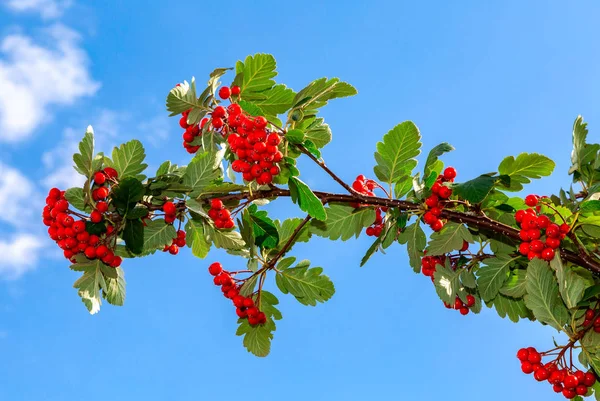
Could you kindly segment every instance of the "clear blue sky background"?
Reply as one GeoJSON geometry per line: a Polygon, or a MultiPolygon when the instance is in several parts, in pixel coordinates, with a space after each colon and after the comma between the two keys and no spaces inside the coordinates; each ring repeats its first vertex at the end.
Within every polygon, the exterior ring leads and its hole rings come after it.
{"type": "MultiPolygon", "coordinates": [[[[567,185],[572,122],[579,113],[589,121],[593,141],[600,131],[600,48],[598,24],[600,8],[597,2],[523,1],[483,2],[412,1],[244,2],[178,2],[106,0],[87,4],[76,3],[53,21],[4,8],[0,13],[0,35],[18,32],[43,42],[43,28],[58,22],[81,34],[80,47],[90,58],[89,75],[102,85],[94,95],[79,98],[70,105],[49,106],[47,119],[24,141],[0,144],[0,161],[17,169],[44,191],[42,154],[60,145],[67,127],[83,133],[87,124],[96,122],[102,109],[121,114],[112,144],[138,136],[146,143],[151,167],[166,158],[186,160],[176,119],[167,120],[162,101],[172,85],[194,75],[202,82],[214,67],[230,66],[250,53],[267,52],[276,55],[280,80],[297,90],[315,78],[334,75],[357,86],[360,95],[332,103],[321,112],[334,131],[334,140],[323,153],[329,165],[348,181],[361,173],[372,175],[374,145],[394,124],[411,119],[421,128],[425,150],[445,140],[458,148],[444,159],[459,170],[459,180],[495,170],[502,158],[525,151],[543,153],[558,161],[555,175],[531,186],[531,193],[548,193],[567,185]],[[167,126],[168,138],[155,137],[153,125],[167,126]]],[[[127,301],[123,309],[106,305],[98,315],[89,316],[71,286],[77,275],[47,247],[32,270],[17,279],[0,281],[0,401],[216,400],[242,397],[246,400],[425,400],[498,401],[510,399],[558,400],[547,384],[539,384],[521,373],[514,353],[520,346],[552,347],[553,330],[535,323],[516,324],[499,318],[493,310],[465,317],[444,308],[428,279],[413,273],[400,246],[374,258],[362,269],[358,264],[370,241],[363,238],[333,245],[319,238],[296,247],[294,254],[325,268],[338,289],[332,301],[314,308],[301,306],[291,297],[280,296],[284,319],[279,322],[270,357],[259,359],[247,353],[234,333],[237,325],[229,304],[222,298],[205,269],[210,261],[220,260],[233,270],[243,262],[214,252],[205,260],[196,260],[187,249],[177,257],[162,255],[126,263],[127,301]]],[[[336,190],[326,177],[303,161],[303,177],[316,188],[336,190]]],[[[301,215],[292,207],[277,210],[277,214],[301,215]]],[[[0,229],[5,238],[15,229],[3,224],[0,229]]]]}

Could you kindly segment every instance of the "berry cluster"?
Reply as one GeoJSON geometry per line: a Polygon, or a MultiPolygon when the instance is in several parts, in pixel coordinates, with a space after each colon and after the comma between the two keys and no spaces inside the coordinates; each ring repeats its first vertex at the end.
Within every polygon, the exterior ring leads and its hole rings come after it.
{"type": "Polygon", "coordinates": [[[469,312],[471,307],[475,306],[476,298],[470,294],[466,296],[467,303],[465,303],[457,296],[453,305],[447,304],[449,303],[444,302],[445,307],[449,309],[454,309],[459,311],[462,316],[467,315],[469,312]]]}
{"type": "Polygon", "coordinates": [[[190,125],[186,122],[191,109],[183,112],[179,124],[185,131],[183,134],[183,145],[186,150],[191,154],[195,153],[200,149],[200,145],[192,145],[192,142],[203,133],[201,131],[207,120],[208,119],[203,119],[200,124],[194,124],[190,125]]]}
{"type": "MultiPolygon", "coordinates": [[[[120,266],[122,262],[121,257],[115,256],[113,251],[109,247],[110,237],[114,230],[113,225],[108,225],[104,234],[100,236],[88,233],[85,219],[76,220],[72,217],[69,208],[69,203],[64,196],[64,192],[56,188],[52,188],[49,192],[43,212],[43,222],[48,227],[48,234],[57,244],[62,250],[65,257],[73,262],[73,257],[78,254],[83,253],[89,260],[99,259],[104,263],[115,268],[120,266]]],[[[93,211],[90,216],[90,220],[94,223],[100,223],[103,219],[103,213],[107,211],[109,206],[104,202],[98,202],[97,206],[106,205],[101,207],[104,212],[99,211],[98,209],[93,211]]]]}
{"type": "MultiPolygon", "coordinates": [[[[376,181],[366,178],[363,174],[357,176],[351,187],[359,193],[368,196],[375,196],[374,191],[375,188],[382,188],[376,181]]],[[[366,234],[369,236],[379,237],[382,232],[384,224],[384,219],[381,212],[387,212],[387,207],[375,207],[376,215],[375,220],[372,225],[366,228],[366,234]]],[[[362,205],[358,203],[352,203],[351,206],[355,208],[361,207],[362,205]]]]}
{"type": "Polygon", "coordinates": [[[239,96],[241,92],[241,88],[238,86],[232,86],[230,89],[228,86],[224,86],[219,89],[219,90],[218,94],[220,98],[224,100],[229,99],[232,95],[235,96],[239,96]]]}
{"type": "Polygon", "coordinates": [[[209,217],[213,220],[216,228],[221,229],[229,229],[233,228],[235,224],[228,209],[226,209],[222,201],[217,198],[213,198],[210,203],[211,207],[208,213],[209,217]]]}
{"type": "Polygon", "coordinates": [[[254,118],[244,113],[238,104],[232,103],[225,109],[222,105],[213,110],[213,127],[215,114],[227,118],[227,125],[230,131],[227,140],[231,150],[238,158],[231,163],[232,170],[242,174],[244,180],[249,182],[254,180],[261,185],[266,185],[273,182],[273,178],[281,172],[278,164],[283,158],[283,154],[278,147],[282,139],[280,135],[275,132],[271,132],[267,127],[268,122],[264,117],[260,116],[254,118]]]}
{"type": "Polygon", "coordinates": [[[598,315],[598,311],[592,309],[588,309],[585,313],[585,317],[583,322],[582,325],[584,328],[589,328],[591,325],[593,329],[596,333],[600,333],[600,315],[598,315]]]}
{"type": "Polygon", "coordinates": [[[539,215],[538,197],[534,195],[529,195],[525,198],[525,202],[530,208],[526,210],[518,210],[515,214],[516,221],[521,229],[518,234],[523,242],[519,246],[519,252],[530,260],[536,257],[550,262],[554,257],[556,249],[560,247],[561,241],[571,229],[568,224],[559,225],[552,223],[549,217],[543,214],[539,215]]]}
{"type": "Polygon", "coordinates": [[[164,219],[167,224],[173,224],[174,222],[177,218],[177,206],[174,202],[170,201],[168,201],[163,204],[162,209],[164,211],[165,215],[164,219]]]}
{"type": "Polygon", "coordinates": [[[163,252],[168,252],[173,255],[177,255],[180,247],[184,247],[186,244],[186,232],[182,230],[178,230],[177,233],[177,237],[173,239],[171,245],[166,245],[163,250],[163,252]]]}
{"type": "Polygon", "coordinates": [[[443,174],[440,174],[431,189],[432,193],[425,201],[425,203],[429,210],[423,215],[423,221],[430,226],[431,229],[436,232],[440,231],[444,226],[444,221],[439,218],[445,205],[441,201],[449,199],[452,194],[452,189],[443,183],[453,183],[457,173],[453,167],[449,167],[444,170],[443,174]]]}
{"type": "Polygon", "coordinates": [[[252,298],[240,295],[239,291],[239,287],[236,283],[231,274],[223,269],[221,263],[215,262],[209,266],[209,272],[214,278],[214,284],[220,286],[225,297],[232,300],[233,303],[236,308],[236,313],[239,318],[243,319],[247,318],[250,325],[257,325],[266,323],[266,315],[257,308],[252,298]]]}
{"type": "Polygon", "coordinates": [[[573,371],[572,368],[560,367],[558,359],[542,365],[542,358],[547,353],[540,353],[533,347],[519,349],[517,353],[517,357],[521,362],[521,370],[526,374],[534,373],[534,378],[538,381],[547,381],[553,386],[553,390],[557,393],[562,393],[565,398],[570,399],[587,394],[589,387],[593,386],[596,381],[596,377],[591,371],[585,372],[578,370],[573,371]]]}
{"type": "Polygon", "coordinates": [[[110,194],[110,184],[115,182],[118,177],[118,173],[114,168],[106,167],[103,171],[99,171],[94,174],[94,186],[92,192],[92,196],[93,200],[97,202],[106,200],[110,194]]]}

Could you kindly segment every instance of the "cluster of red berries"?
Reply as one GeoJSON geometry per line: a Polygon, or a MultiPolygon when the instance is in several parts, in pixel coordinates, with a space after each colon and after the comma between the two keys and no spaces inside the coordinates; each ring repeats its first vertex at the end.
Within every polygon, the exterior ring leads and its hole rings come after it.
{"type": "Polygon", "coordinates": [[[586,328],[592,325],[593,330],[597,333],[600,333],[600,317],[597,312],[597,311],[592,309],[588,309],[587,311],[586,309],[584,321],[581,326],[586,328]]]}
{"type": "MultiPolygon", "coordinates": [[[[72,260],[75,255],[82,253],[89,259],[99,259],[104,263],[115,268],[121,265],[122,261],[121,257],[114,255],[114,252],[104,243],[108,243],[108,237],[114,232],[114,228],[111,224],[106,227],[106,233],[101,237],[89,233],[86,229],[86,222],[83,220],[75,220],[71,215],[69,208],[69,203],[64,196],[64,192],[56,188],[52,188],[49,192],[43,212],[43,222],[48,227],[48,234],[57,244],[63,251],[65,258],[72,260]]],[[[103,218],[102,213],[97,209],[92,212],[90,218],[93,222],[97,223],[101,222],[103,218]]],[[[104,212],[109,208],[105,202],[98,202],[97,207],[100,207],[104,212]]]]}
{"type": "Polygon", "coordinates": [[[168,252],[173,255],[177,255],[180,247],[184,247],[186,244],[186,232],[182,230],[178,230],[177,233],[177,237],[173,239],[172,243],[169,245],[165,245],[163,252],[168,252]]]}
{"type": "Polygon", "coordinates": [[[459,311],[462,316],[467,315],[469,312],[471,307],[475,305],[476,300],[474,296],[469,293],[466,297],[467,302],[465,303],[457,296],[453,305],[447,304],[449,303],[444,302],[445,307],[449,309],[454,309],[459,311]]]}
{"type": "Polygon", "coordinates": [[[194,124],[190,125],[186,122],[191,109],[183,112],[179,124],[185,131],[183,134],[183,145],[186,150],[191,154],[195,153],[200,149],[200,145],[192,145],[192,143],[196,138],[202,134],[202,129],[206,123],[208,119],[203,119],[200,124],[194,124]]]}
{"type": "Polygon", "coordinates": [[[278,147],[282,139],[280,135],[275,132],[271,132],[267,127],[268,122],[264,117],[260,116],[254,118],[244,113],[238,104],[232,103],[225,109],[222,105],[213,110],[213,126],[215,114],[222,116],[227,116],[227,126],[230,130],[227,140],[231,150],[238,158],[231,163],[232,170],[242,174],[244,180],[249,182],[254,180],[261,185],[266,185],[273,182],[273,178],[281,172],[278,164],[283,158],[283,154],[278,147]]]}
{"type": "Polygon", "coordinates": [[[520,227],[519,236],[523,242],[519,246],[519,252],[530,260],[537,257],[550,262],[554,257],[556,249],[560,247],[561,241],[571,229],[568,224],[559,225],[552,223],[549,217],[545,215],[538,215],[540,207],[538,206],[539,198],[535,195],[529,195],[525,198],[525,202],[530,208],[526,210],[518,210],[515,214],[516,221],[520,227]],[[545,235],[545,238],[541,238],[545,235]]]}
{"type": "Polygon", "coordinates": [[[443,174],[440,174],[431,189],[432,193],[425,201],[425,203],[429,209],[423,216],[423,221],[430,226],[431,229],[436,232],[440,231],[444,226],[444,221],[439,218],[444,207],[441,201],[449,199],[452,194],[452,190],[449,186],[442,185],[446,182],[452,183],[457,175],[455,168],[449,167],[444,170],[443,174]]]}
{"type": "MultiPolygon", "coordinates": [[[[374,191],[375,188],[382,188],[376,181],[366,178],[363,174],[357,176],[351,187],[359,193],[368,196],[375,196],[374,191]]],[[[366,228],[366,234],[369,236],[379,237],[381,234],[383,229],[384,223],[382,212],[387,212],[387,207],[379,207],[375,209],[376,213],[376,217],[372,225],[366,228]]],[[[351,203],[350,205],[355,208],[361,207],[362,205],[358,203],[351,203]]]]}
{"type": "Polygon", "coordinates": [[[110,191],[109,183],[115,182],[118,177],[118,172],[114,169],[107,166],[104,170],[96,172],[94,175],[94,186],[92,192],[92,197],[95,202],[104,200],[109,197],[110,191]]]}
{"type": "Polygon", "coordinates": [[[239,287],[229,272],[225,271],[220,263],[216,262],[209,266],[209,272],[214,278],[214,284],[220,286],[225,297],[232,300],[233,303],[236,308],[236,313],[239,318],[243,319],[247,318],[250,325],[257,325],[266,323],[266,315],[257,308],[252,298],[240,295],[239,291],[239,287]]]}
{"type": "MultiPolygon", "coordinates": [[[[436,266],[439,265],[443,266],[446,259],[445,255],[440,256],[424,256],[421,260],[422,272],[425,276],[431,277],[432,282],[434,279],[434,275],[436,271],[436,266]]],[[[468,250],[469,244],[467,241],[463,241],[463,245],[459,251],[464,252],[468,250]]],[[[457,266],[452,266],[453,270],[456,270],[457,266]]]]}
{"type": "Polygon", "coordinates": [[[588,393],[588,388],[594,385],[596,381],[596,376],[590,371],[585,373],[580,370],[575,371],[565,368],[559,368],[557,360],[542,364],[543,353],[539,353],[534,347],[520,349],[517,353],[517,357],[521,362],[521,370],[526,374],[534,373],[534,378],[538,381],[547,381],[553,385],[553,390],[557,393],[562,393],[565,398],[572,399],[578,395],[583,396],[588,393]]]}
{"type": "Polygon", "coordinates": [[[164,219],[167,224],[173,224],[174,222],[177,218],[177,207],[174,202],[170,201],[168,201],[163,204],[162,209],[163,210],[165,214],[164,219]]]}
{"type": "Polygon", "coordinates": [[[230,89],[228,86],[224,86],[219,89],[218,94],[220,98],[224,100],[229,99],[232,95],[235,96],[239,96],[241,92],[241,88],[238,86],[232,86],[230,89]]]}
{"type": "Polygon", "coordinates": [[[222,201],[217,198],[213,198],[210,203],[211,207],[208,213],[209,216],[213,221],[217,229],[229,229],[234,228],[235,224],[228,209],[226,209],[222,201]]]}

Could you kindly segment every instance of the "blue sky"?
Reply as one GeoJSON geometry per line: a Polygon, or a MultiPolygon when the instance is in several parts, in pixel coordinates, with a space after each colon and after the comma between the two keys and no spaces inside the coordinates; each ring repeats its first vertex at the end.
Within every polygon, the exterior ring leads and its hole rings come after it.
{"type": "MultiPolygon", "coordinates": [[[[544,194],[568,185],[570,130],[576,116],[583,113],[595,142],[600,131],[600,47],[597,24],[600,13],[598,2],[581,1],[574,7],[558,1],[448,2],[368,1],[207,3],[182,0],[172,5],[157,1],[0,0],[0,269],[0,401],[111,400],[212,400],[242,397],[247,400],[453,400],[560,399],[549,387],[521,374],[514,354],[520,346],[552,347],[553,330],[535,323],[514,324],[490,311],[464,317],[443,307],[427,278],[413,274],[402,247],[374,257],[364,269],[357,266],[370,241],[366,238],[335,245],[319,239],[297,246],[293,254],[324,267],[338,289],[331,302],[313,308],[300,306],[293,298],[279,296],[284,319],[279,323],[270,357],[259,359],[248,354],[235,334],[236,322],[205,269],[209,262],[220,260],[233,271],[242,261],[213,252],[206,261],[196,260],[186,249],[175,258],[165,254],[125,263],[128,290],[125,308],[105,306],[98,315],[89,316],[71,286],[77,275],[60,259],[38,220],[40,203],[49,186],[74,183],[69,160],[74,145],[89,123],[94,125],[102,151],[134,137],[144,141],[151,169],[165,159],[186,162],[176,119],[168,119],[163,104],[168,90],[176,83],[195,75],[202,82],[214,67],[231,66],[238,59],[257,52],[273,53],[278,61],[279,79],[297,90],[320,76],[336,76],[357,86],[360,95],[329,104],[322,113],[334,131],[334,141],[324,150],[327,163],[345,179],[372,172],[374,144],[395,124],[411,119],[421,128],[425,150],[445,140],[458,148],[444,160],[458,169],[460,181],[495,169],[503,157],[525,151],[543,153],[558,161],[555,175],[530,186],[530,192],[544,194]]],[[[303,161],[303,178],[317,189],[336,190],[322,173],[303,161]]],[[[279,207],[276,215],[298,214],[295,208],[279,207]]]]}

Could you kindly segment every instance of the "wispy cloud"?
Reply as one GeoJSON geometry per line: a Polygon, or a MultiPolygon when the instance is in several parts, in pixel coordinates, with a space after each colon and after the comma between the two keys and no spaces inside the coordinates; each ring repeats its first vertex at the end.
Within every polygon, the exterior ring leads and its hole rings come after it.
{"type": "Polygon", "coordinates": [[[5,37],[0,43],[0,142],[17,142],[27,140],[35,131],[52,117],[49,105],[70,105],[82,97],[95,94],[101,85],[93,80],[88,69],[89,63],[87,53],[79,46],[80,38],[78,33],[60,24],[55,24],[44,31],[46,39],[43,43],[37,42],[31,37],[20,34],[12,34],[5,37]]]}
{"type": "Polygon", "coordinates": [[[46,242],[43,237],[24,233],[26,234],[14,234],[8,239],[0,239],[0,255],[3,255],[0,259],[0,277],[7,279],[17,279],[28,271],[35,269],[40,255],[40,251],[46,246],[46,242]]]}
{"type": "Polygon", "coordinates": [[[74,2],[70,0],[4,0],[4,5],[11,10],[18,13],[37,13],[44,19],[55,19],[61,17],[66,9],[70,7],[74,2]]]}

